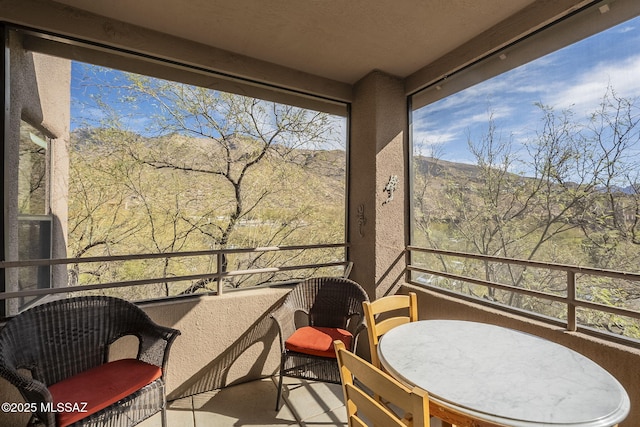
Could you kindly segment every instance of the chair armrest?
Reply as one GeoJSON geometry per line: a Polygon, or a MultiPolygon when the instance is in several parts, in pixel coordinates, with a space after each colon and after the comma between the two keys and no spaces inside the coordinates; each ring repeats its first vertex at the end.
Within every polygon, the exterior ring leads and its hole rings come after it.
{"type": "Polygon", "coordinates": [[[362,322],[356,329],[354,334],[353,332],[353,340],[352,349],[354,352],[357,348],[358,343],[360,335],[366,328],[366,326],[362,322]]]}
{"type": "Polygon", "coordinates": [[[292,307],[283,305],[271,313],[270,316],[274,321],[278,328],[279,335],[280,339],[281,351],[284,352],[284,344],[287,338],[288,338],[296,331],[295,318],[295,311],[292,307]]]}
{"type": "Polygon", "coordinates": [[[35,411],[32,411],[46,426],[55,426],[55,412],[43,412],[42,410],[50,405],[41,405],[44,403],[53,403],[51,394],[44,383],[23,374],[5,365],[0,367],[0,375],[16,387],[27,403],[35,404],[35,411]]]}
{"type": "Polygon", "coordinates": [[[149,319],[145,319],[145,321],[139,324],[137,334],[140,341],[139,349],[137,358],[142,361],[153,364],[163,369],[164,374],[167,361],[168,353],[173,342],[181,333],[179,330],[159,325],[149,319]]]}
{"type": "Polygon", "coordinates": [[[347,329],[355,336],[357,335],[365,329],[366,329],[365,318],[364,313],[360,312],[354,312],[349,315],[347,322],[347,329]]]}

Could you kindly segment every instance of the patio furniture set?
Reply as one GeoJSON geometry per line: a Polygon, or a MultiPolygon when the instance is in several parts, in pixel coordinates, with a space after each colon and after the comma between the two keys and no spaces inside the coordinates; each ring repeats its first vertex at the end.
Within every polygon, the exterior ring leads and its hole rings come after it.
{"type": "MultiPolygon", "coordinates": [[[[610,427],[624,420],[630,409],[629,397],[617,380],[593,362],[569,349],[539,338],[491,325],[449,320],[418,321],[417,294],[386,296],[370,302],[364,289],[348,278],[311,278],[296,285],[271,316],[278,328],[281,350],[276,410],[280,408],[285,376],[342,384],[349,426],[430,426],[430,415],[440,418],[444,425],[495,427],[571,426],[610,427]],[[358,336],[367,329],[371,363],[356,355],[358,336]],[[573,391],[577,393],[572,399],[565,398],[573,391]]],[[[91,296],[57,300],[30,309],[10,319],[0,332],[0,374],[20,391],[32,415],[30,425],[65,426],[133,426],[159,412],[166,427],[165,377],[169,350],[180,332],[175,329],[157,325],[135,304],[113,297],[91,296]],[[137,337],[139,342],[136,358],[109,361],[109,346],[128,334],[137,337]]]]}

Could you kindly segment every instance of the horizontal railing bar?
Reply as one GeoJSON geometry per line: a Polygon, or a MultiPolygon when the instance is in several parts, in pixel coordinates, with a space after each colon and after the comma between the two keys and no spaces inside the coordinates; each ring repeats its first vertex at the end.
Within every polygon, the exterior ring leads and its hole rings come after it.
{"type": "Polygon", "coordinates": [[[258,252],[292,251],[296,250],[317,249],[347,248],[349,244],[343,243],[336,243],[334,244],[300,245],[277,247],[279,246],[230,249],[232,248],[198,251],[175,252],[163,253],[137,254],[106,256],[74,258],[45,259],[12,261],[0,261],[0,269],[35,266],[51,265],[74,264],[111,261],[125,261],[147,259],[157,259],[214,255],[221,254],[234,254],[258,252]]]}
{"type": "Polygon", "coordinates": [[[278,272],[345,266],[350,264],[345,261],[303,265],[241,270],[237,270],[220,273],[206,273],[202,274],[161,278],[142,279],[133,281],[104,283],[100,284],[41,289],[0,293],[0,300],[23,297],[84,291],[106,289],[110,288],[131,287],[153,284],[205,279],[223,279],[226,277],[261,274],[278,272]]]}
{"type": "MultiPolygon", "coordinates": [[[[544,292],[527,289],[517,287],[465,276],[437,271],[411,265],[407,265],[407,270],[414,271],[430,274],[455,280],[458,280],[484,286],[498,288],[502,290],[511,291],[522,294],[562,303],[567,304],[570,302],[581,308],[586,308],[609,313],[633,318],[640,319],[640,312],[620,307],[610,306],[591,302],[580,299],[571,300],[570,298],[556,295],[544,292]]],[[[434,289],[441,289],[433,285],[425,284],[412,280],[412,283],[422,286],[427,286],[434,289]]]]}
{"type": "MultiPolygon", "coordinates": [[[[140,280],[124,282],[114,282],[90,285],[70,286],[51,288],[45,288],[26,291],[5,292],[0,294],[0,300],[5,300],[13,298],[48,295],[83,291],[125,287],[159,283],[156,279],[143,279],[145,280],[140,280]]],[[[177,281],[175,277],[162,279],[162,282],[168,282],[177,281]]],[[[215,273],[207,275],[195,275],[191,277],[199,276],[202,278],[208,278],[216,275],[215,273]]]]}
{"type": "Polygon", "coordinates": [[[498,308],[503,311],[521,315],[530,318],[541,320],[562,327],[566,327],[566,321],[564,320],[519,308],[511,306],[495,301],[487,300],[473,295],[469,295],[432,285],[425,285],[410,278],[409,282],[414,285],[432,290],[437,293],[446,295],[450,297],[476,303],[498,308]]]}
{"type": "MultiPolygon", "coordinates": [[[[632,318],[640,320],[640,312],[622,307],[610,306],[591,302],[568,295],[563,297],[544,292],[520,288],[510,285],[502,284],[420,267],[409,265],[407,270],[425,273],[447,278],[518,293],[553,301],[580,308],[593,310],[632,318]]],[[[456,257],[474,259],[499,263],[520,265],[530,267],[561,271],[574,274],[579,273],[586,275],[601,276],[633,281],[640,281],[640,274],[588,267],[546,262],[517,259],[486,255],[412,246],[408,246],[406,250],[456,257]]],[[[440,290],[437,286],[421,283],[411,280],[411,282],[421,286],[425,286],[431,289],[440,290]]]]}
{"type": "Polygon", "coordinates": [[[471,277],[442,272],[435,270],[426,269],[426,268],[410,265],[406,268],[411,271],[416,271],[462,281],[484,286],[496,288],[507,291],[511,291],[530,296],[551,300],[558,302],[566,303],[567,299],[566,297],[535,290],[527,289],[485,280],[472,278],[471,277]]]}
{"type": "Polygon", "coordinates": [[[586,308],[594,310],[607,312],[613,314],[630,317],[636,319],[640,319],[640,312],[633,310],[620,307],[603,305],[604,304],[595,303],[579,299],[575,299],[574,303],[577,307],[586,308]]]}
{"type": "Polygon", "coordinates": [[[295,266],[273,267],[269,267],[258,269],[239,270],[231,271],[220,276],[222,278],[226,277],[246,275],[261,274],[267,273],[289,271],[306,269],[313,268],[321,268],[343,266],[345,266],[349,263],[341,261],[340,262],[324,263],[318,264],[314,264],[303,266],[295,266]]]}
{"type": "Polygon", "coordinates": [[[421,252],[439,254],[465,258],[493,261],[503,263],[521,265],[531,267],[565,271],[571,271],[578,273],[616,278],[634,281],[640,281],[640,274],[636,273],[624,272],[613,270],[595,268],[547,262],[509,258],[495,256],[454,251],[413,246],[408,246],[406,250],[421,252]]]}

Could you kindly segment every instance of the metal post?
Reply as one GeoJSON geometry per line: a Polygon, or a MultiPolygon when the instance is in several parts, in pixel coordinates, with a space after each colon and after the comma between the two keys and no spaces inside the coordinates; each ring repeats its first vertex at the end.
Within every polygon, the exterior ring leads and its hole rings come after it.
{"type": "Polygon", "coordinates": [[[567,271],[567,330],[574,332],[577,330],[576,305],[576,286],[575,271],[567,271]]]}
{"type": "Polygon", "coordinates": [[[223,291],[222,269],[224,260],[222,252],[218,252],[217,255],[217,263],[216,261],[217,267],[216,273],[217,291],[217,295],[222,295],[223,291]]]}

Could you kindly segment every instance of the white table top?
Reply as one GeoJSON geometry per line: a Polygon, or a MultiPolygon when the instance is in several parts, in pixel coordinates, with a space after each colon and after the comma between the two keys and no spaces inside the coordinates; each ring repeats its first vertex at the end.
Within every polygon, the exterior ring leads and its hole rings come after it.
{"type": "Polygon", "coordinates": [[[610,427],[625,419],[630,409],[630,403],[627,393],[618,381],[604,369],[589,359],[572,350],[547,340],[517,331],[483,323],[448,320],[429,320],[410,323],[394,328],[382,337],[378,349],[382,365],[393,375],[405,382],[425,389],[432,400],[476,418],[517,427],[552,426],[610,427]]]}

